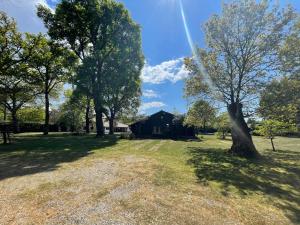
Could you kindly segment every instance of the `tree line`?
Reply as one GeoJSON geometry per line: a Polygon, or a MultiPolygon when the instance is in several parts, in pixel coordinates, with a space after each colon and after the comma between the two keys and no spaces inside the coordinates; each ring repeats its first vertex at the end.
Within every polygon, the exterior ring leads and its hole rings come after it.
{"type": "Polygon", "coordinates": [[[18,133],[18,112],[23,108],[38,101],[44,103],[44,135],[48,134],[50,117],[50,97],[56,97],[64,84],[69,83],[73,88],[69,103],[64,104],[64,108],[76,103],[78,108],[83,107],[85,111],[85,124],[86,132],[89,132],[91,118],[92,106],[96,116],[97,137],[104,135],[103,118],[104,114],[109,120],[111,134],[115,118],[121,113],[136,110],[140,102],[141,88],[140,74],[144,63],[144,59],[141,47],[141,35],[140,26],[134,22],[122,4],[115,1],[85,0],[63,0],[56,7],[54,12],[42,5],[37,6],[37,14],[43,21],[48,31],[47,35],[39,34],[20,33],[14,20],[1,11],[0,16],[0,99],[3,110],[3,117],[6,121],[8,111],[13,123],[14,131],[18,133]]]}

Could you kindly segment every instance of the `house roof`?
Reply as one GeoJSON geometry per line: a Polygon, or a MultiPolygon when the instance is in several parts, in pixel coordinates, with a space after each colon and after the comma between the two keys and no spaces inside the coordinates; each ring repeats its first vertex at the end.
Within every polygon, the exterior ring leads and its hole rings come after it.
{"type": "Polygon", "coordinates": [[[140,123],[147,121],[148,119],[158,114],[168,114],[174,116],[174,114],[167,112],[163,110],[160,111],[155,113],[151,115],[146,117],[147,118],[142,119],[131,124],[130,125],[130,126],[140,123]]]}

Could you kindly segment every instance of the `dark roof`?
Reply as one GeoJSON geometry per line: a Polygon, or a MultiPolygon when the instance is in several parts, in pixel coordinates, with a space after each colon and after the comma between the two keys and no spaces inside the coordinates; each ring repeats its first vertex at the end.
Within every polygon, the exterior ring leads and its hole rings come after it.
{"type": "Polygon", "coordinates": [[[131,124],[130,125],[130,126],[140,123],[147,121],[148,119],[158,114],[164,113],[162,114],[168,114],[174,116],[174,114],[167,112],[163,110],[160,111],[155,113],[151,115],[146,117],[147,118],[142,119],[131,124]]]}

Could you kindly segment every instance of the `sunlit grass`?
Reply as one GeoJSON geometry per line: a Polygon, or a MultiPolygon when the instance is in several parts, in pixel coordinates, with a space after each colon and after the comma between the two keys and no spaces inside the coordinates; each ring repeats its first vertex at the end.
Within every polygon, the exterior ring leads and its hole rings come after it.
{"type": "Polygon", "coordinates": [[[200,219],[208,224],[219,223],[229,220],[246,224],[279,224],[298,223],[300,212],[299,204],[300,196],[300,139],[278,137],[275,141],[278,152],[272,152],[269,140],[259,137],[254,137],[254,141],[262,156],[259,160],[248,160],[230,156],[227,152],[231,144],[231,140],[218,140],[212,135],[208,135],[197,141],[151,140],[121,140],[114,137],[109,137],[102,139],[96,139],[93,135],[76,137],[65,134],[53,134],[48,137],[34,134],[16,136],[13,145],[0,146],[0,185],[13,190],[13,186],[28,181],[27,189],[18,193],[15,198],[19,199],[24,206],[35,202],[47,208],[48,202],[56,201],[55,193],[59,191],[66,207],[73,205],[69,201],[83,195],[88,204],[106,201],[118,203],[118,207],[111,213],[111,217],[118,217],[120,210],[126,210],[134,213],[140,224],[155,223],[174,224],[174,220],[182,224],[196,224],[200,219]],[[101,173],[103,164],[108,165],[106,174],[115,176],[112,180],[102,183],[101,177],[93,180],[94,172],[87,172],[92,168],[101,173]],[[123,199],[119,192],[129,189],[137,192],[123,199]],[[118,196],[115,201],[113,195],[118,196]],[[87,184],[85,179],[90,179],[87,184]],[[61,176],[63,180],[57,179],[61,176]],[[131,182],[134,188],[130,186],[131,182]]]}

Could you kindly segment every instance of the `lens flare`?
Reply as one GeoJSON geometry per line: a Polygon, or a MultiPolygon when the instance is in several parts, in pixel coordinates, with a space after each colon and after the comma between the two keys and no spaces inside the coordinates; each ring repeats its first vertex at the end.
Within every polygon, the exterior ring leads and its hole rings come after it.
{"type": "Polygon", "coordinates": [[[184,27],[187,39],[191,50],[195,61],[196,62],[199,69],[204,77],[205,82],[209,85],[210,88],[214,90],[215,89],[213,84],[203,65],[200,60],[200,58],[197,51],[192,38],[188,25],[186,18],[184,9],[183,5],[182,0],[179,0],[180,9],[184,27]]]}

